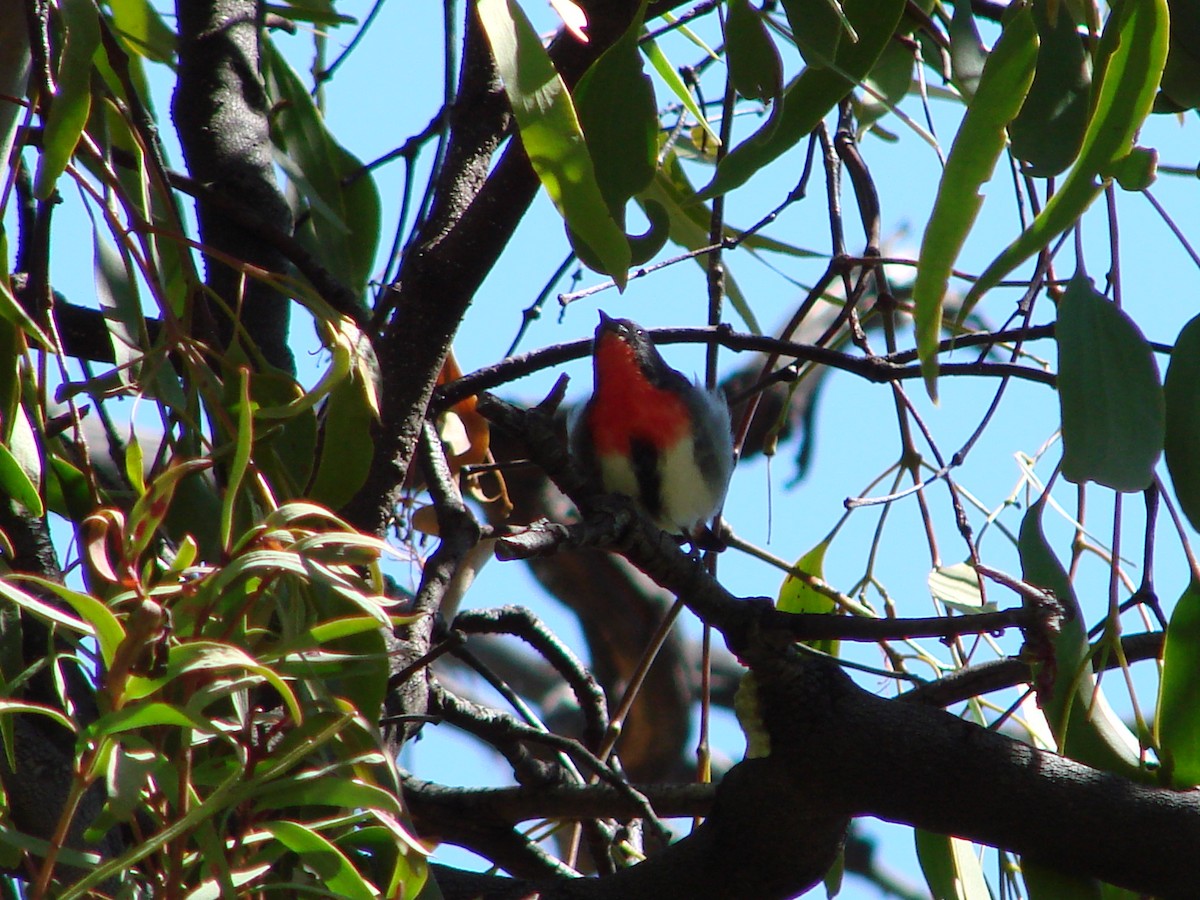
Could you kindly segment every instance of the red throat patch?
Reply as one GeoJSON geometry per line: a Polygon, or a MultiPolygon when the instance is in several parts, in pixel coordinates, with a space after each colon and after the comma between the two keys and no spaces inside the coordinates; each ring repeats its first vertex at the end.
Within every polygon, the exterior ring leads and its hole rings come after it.
{"type": "Polygon", "coordinates": [[[684,400],[672,391],[656,387],[649,382],[639,366],[632,349],[615,335],[603,334],[595,351],[596,383],[588,420],[596,452],[601,455],[629,453],[631,440],[639,439],[660,448],[670,447],[689,431],[690,417],[684,400]]]}

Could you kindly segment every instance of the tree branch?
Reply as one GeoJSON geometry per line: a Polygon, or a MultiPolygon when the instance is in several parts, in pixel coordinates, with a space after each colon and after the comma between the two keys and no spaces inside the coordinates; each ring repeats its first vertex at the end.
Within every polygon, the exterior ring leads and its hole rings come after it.
{"type": "MultiPolygon", "coordinates": [[[[267,99],[259,75],[260,5],[254,0],[178,0],[178,80],[172,103],[172,115],[191,176],[215,191],[235,197],[280,233],[292,233],[291,211],[276,182],[270,142],[267,99]]],[[[206,260],[208,285],[230,310],[236,310],[253,343],[272,366],[294,373],[294,362],[287,342],[289,301],[272,288],[253,279],[243,280],[234,270],[211,258],[206,260]]],[[[268,271],[286,271],[287,259],[255,230],[245,228],[207,198],[197,200],[197,214],[203,243],[268,271]]],[[[213,311],[221,347],[233,340],[234,324],[219,307],[213,311]]]]}

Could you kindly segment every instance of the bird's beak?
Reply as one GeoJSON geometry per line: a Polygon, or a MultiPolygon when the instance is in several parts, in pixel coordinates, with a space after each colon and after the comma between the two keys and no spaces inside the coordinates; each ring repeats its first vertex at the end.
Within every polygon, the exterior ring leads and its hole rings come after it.
{"type": "Polygon", "coordinates": [[[608,315],[602,310],[600,310],[599,313],[600,324],[602,327],[613,321],[613,318],[608,315]]]}

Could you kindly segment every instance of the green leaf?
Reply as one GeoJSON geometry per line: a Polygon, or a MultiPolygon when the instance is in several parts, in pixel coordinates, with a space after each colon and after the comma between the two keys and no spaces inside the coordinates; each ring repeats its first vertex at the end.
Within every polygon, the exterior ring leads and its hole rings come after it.
{"type": "Polygon", "coordinates": [[[51,455],[46,473],[46,504],[48,509],[74,523],[79,523],[92,512],[95,506],[87,479],[80,470],[56,455],[51,455]]]}
{"type": "Polygon", "coordinates": [[[1021,874],[1026,886],[1028,900],[1101,900],[1102,895],[1100,883],[1094,879],[1058,870],[1037,862],[1022,858],[1021,863],[1021,874]]]}
{"type": "Polygon", "coordinates": [[[997,605],[992,601],[985,602],[979,584],[979,577],[974,567],[967,563],[958,563],[948,566],[940,566],[933,569],[927,577],[927,582],[932,596],[950,608],[964,614],[972,614],[995,611],[997,605]]]}
{"type": "Polygon", "coordinates": [[[14,418],[13,433],[7,445],[0,443],[0,494],[20,503],[32,515],[39,517],[45,513],[39,490],[40,474],[40,457],[35,439],[26,419],[18,406],[18,414],[14,418]]]}
{"type": "Polygon", "coordinates": [[[4,580],[0,580],[0,596],[45,621],[54,623],[81,634],[95,636],[95,630],[89,623],[73,616],[56,606],[46,602],[31,594],[21,591],[4,580]]]}
{"type": "Polygon", "coordinates": [[[154,479],[147,492],[137,499],[127,518],[129,532],[127,558],[135,561],[146,551],[170,509],[177,488],[191,474],[211,468],[211,459],[199,458],[172,464],[154,479]]]}
{"type": "Polygon", "coordinates": [[[1174,608],[1167,628],[1163,652],[1163,666],[1155,725],[1159,751],[1174,787],[1181,789],[1200,785],[1200,679],[1196,678],[1200,670],[1200,583],[1192,580],[1174,608]]]}
{"type": "MultiPolygon", "coordinates": [[[[269,861],[228,872],[228,883],[224,884],[216,877],[205,880],[187,894],[184,900],[217,900],[230,895],[226,892],[231,888],[235,889],[252,884],[264,875],[270,872],[275,866],[274,862],[269,861]]],[[[223,852],[219,860],[223,864],[223,852]]]]}
{"type": "Polygon", "coordinates": [[[903,100],[911,87],[913,78],[914,57],[913,50],[896,40],[888,44],[865,81],[865,85],[870,87],[874,93],[863,92],[856,109],[857,130],[860,135],[866,132],[882,119],[903,100]]]}
{"type": "Polygon", "coordinates": [[[497,64],[530,163],[571,232],[602,265],[602,269],[623,289],[632,253],[623,230],[612,217],[597,182],[595,171],[569,92],[542,45],[538,35],[515,0],[480,0],[476,8],[497,64]]]}
{"type": "MultiPolygon", "coordinates": [[[[820,592],[804,581],[789,574],[783,579],[775,605],[780,611],[792,613],[834,613],[837,606],[833,599],[820,592]]],[[[792,567],[820,579],[824,579],[823,567],[825,555],[832,540],[832,535],[801,556],[792,567]]],[[[835,639],[824,639],[806,643],[818,650],[831,655],[837,655],[841,643],[835,639]]]]}
{"type": "Polygon", "coordinates": [[[951,148],[921,245],[920,262],[913,290],[914,314],[918,352],[927,389],[936,400],[937,348],[941,335],[943,303],[952,268],[983,203],[978,189],[989,180],[1006,141],[1005,128],[1020,109],[1021,102],[1032,80],[1037,46],[1032,16],[1026,8],[1009,18],[1000,38],[985,64],[976,95],[968,108],[951,148]]]}
{"type": "Polygon", "coordinates": [[[918,860],[934,900],[992,900],[978,859],[970,842],[959,838],[926,831],[922,829],[914,829],[918,860]]]}
{"type": "Polygon", "coordinates": [[[263,824],[263,828],[270,833],[283,845],[300,856],[305,864],[334,895],[349,900],[375,900],[376,894],[340,850],[333,844],[315,831],[299,823],[288,821],[275,821],[263,824]]]}
{"type": "Polygon", "coordinates": [[[1031,506],[1022,520],[1018,541],[1023,580],[1036,587],[1052,592],[1065,610],[1059,633],[1052,641],[1053,652],[1050,658],[1034,663],[1034,684],[1039,704],[1063,754],[1088,765],[1142,782],[1149,781],[1149,772],[1141,765],[1138,741],[1111,708],[1102,692],[1097,687],[1090,660],[1091,649],[1083,616],[1068,574],[1052,551],[1044,535],[1041,519],[1046,502],[1044,496],[1031,506]]]}
{"type": "Polygon", "coordinates": [[[156,678],[130,677],[125,696],[130,700],[136,700],[149,695],[174,679],[189,672],[234,669],[248,672],[273,686],[286,705],[295,723],[303,722],[303,715],[295,694],[281,677],[268,666],[261,663],[240,648],[231,645],[207,641],[194,641],[170,647],[166,674],[156,678]]]}
{"type": "Polygon", "coordinates": [[[332,2],[321,2],[293,2],[286,4],[279,4],[267,3],[263,5],[266,12],[278,14],[282,17],[293,21],[310,22],[317,24],[335,26],[343,24],[355,24],[358,20],[353,16],[337,13],[332,2]]]}
{"type": "Polygon", "coordinates": [[[92,59],[100,43],[100,29],[97,9],[91,0],[62,0],[60,7],[65,35],[65,43],[57,66],[55,91],[42,133],[42,153],[39,158],[34,190],[36,198],[48,199],[73,154],[85,127],[91,107],[91,78],[93,70],[92,59]]]}
{"type": "MultiPolygon", "coordinates": [[[[38,857],[44,857],[50,852],[51,842],[14,830],[10,825],[0,825],[0,844],[17,848],[38,857]]],[[[83,871],[90,871],[102,862],[103,858],[100,853],[74,850],[55,844],[55,862],[64,866],[71,866],[83,871]]]]}
{"type": "Polygon", "coordinates": [[[231,413],[237,415],[237,429],[234,445],[234,456],[229,468],[228,481],[224,487],[219,532],[219,538],[223,549],[227,554],[231,548],[234,508],[239,495],[239,487],[249,465],[253,438],[253,427],[254,409],[250,396],[250,369],[243,367],[238,371],[239,393],[237,401],[229,405],[231,413]]]}
{"type": "Polygon", "coordinates": [[[949,29],[951,72],[952,81],[969,106],[977,93],[980,80],[989,55],[980,38],[970,4],[964,3],[955,5],[949,29]]]}
{"type": "Polygon", "coordinates": [[[704,131],[714,148],[720,144],[720,140],[676,69],[663,53],[655,41],[646,41],[640,48],[664,82],[704,131]]]}
{"type": "Polygon", "coordinates": [[[1130,153],[1113,163],[1104,173],[1114,178],[1124,191],[1144,191],[1156,181],[1159,155],[1155,148],[1135,147],[1130,153]]]}
{"type": "Polygon", "coordinates": [[[162,702],[150,702],[131,705],[107,714],[88,726],[84,734],[85,740],[92,740],[115,735],[121,733],[159,726],[197,729],[201,731],[212,732],[219,730],[217,725],[193,712],[162,702]]]}
{"type": "Polygon", "coordinates": [[[1032,223],[985,270],[966,295],[958,318],[962,322],[980,298],[1018,265],[1036,253],[1077,221],[1103,189],[1096,177],[1131,150],[1134,138],[1151,109],[1167,53],[1169,19],[1166,0],[1122,0],[1109,16],[1100,43],[1101,65],[1096,68],[1093,110],[1075,166],[1032,223]]]}
{"type": "Polygon", "coordinates": [[[36,714],[48,717],[69,731],[73,732],[77,729],[75,723],[60,711],[52,707],[34,703],[4,698],[0,697],[0,716],[23,714],[36,714]]]}
{"type": "Polygon", "coordinates": [[[892,38],[905,6],[904,0],[848,0],[842,7],[859,36],[858,42],[842,39],[830,68],[809,66],[785,89],[781,107],[777,107],[768,123],[732,150],[719,166],[715,178],[700,194],[706,198],[726,193],[742,185],[760,169],[794,146],[815,128],[834,107],[869,73],[892,38]]]}
{"type": "Polygon", "coordinates": [[[334,139],[304,83],[269,40],[263,42],[263,68],[269,91],[279,105],[272,117],[272,139],[283,155],[278,161],[308,202],[313,214],[300,233],[312,253],[359,298],[363,296],[374,262],[380,231],[381,211],[379,195],[370,172],[334,139]]]}
{"type": "Polygon", "coordinates": [[[656,167],[658,116],[653,86],[643,70],[642,55],[638,52],[637,37],[642,28],[639,15],[618,41],[598,58],[578,82],[573,93],[574,104],[594,167],[596,181],[614,219],[623,227],[626,202],[650,182],[656,167]]]}
{"type": "Polygon", "coordinates": [[[1090,62],[1066,4],[1039,0],[1032,6],[1040,43],[1035,77],[1020,112],[1009,128],[1013,155],[1024,164],[1025,171],[1036,177],[1050,177],[1064,171],[1076,157],[1082,145],[1088,120],[1091,79],[1090,62]],[[1055,5],[1058,11],[1055,23],[1049,22],[1049,13],[1055,5]]]}
{"type": "Polygon", "coordinates": [[[0,595],[21,606],[40,618],[56,622],[81,633],[90,634],[96,638],[105,666],[110,666],[126,633],[120,623],[104,604],[92,596],[72,590],[51,580],[29,575],[18,575],[0,581],[0,595]],[[42,591],[51,593],[71,606],[82,621],[72,618],[60,609],[19,589],[12,582],[18,581],[34,585],[42,591]]]}
{"type": "Polygon", "coordinates": [[[1172,351],[1164,383],[1165,409],[1165,454],[1166,462],[1180,507],[1196,530],[1200,530],[1200,314],[1189,321],[1180,332],[1172,351]]]}
{"type": "Polygon", "coordinates": [[[1168,111],[1177,112],[1200,107],[1200,4],[1183,2],[1171,4],[1169,52],[1161,82],[1161,94],[1156,100],[1155,111],[1168,111]]]}
{"type": "Polygon", "coordinates": [[[313,483],[307,492],[307,497],[336,510],[350,499],[364,483],[374,452],[374,442],[370,430],[375,417],[362,384],[358,379],[344,379],[331,392],[325,408],[325,420],[321,454],[313,483]]]}
{"type": "Polygon", "coordinates": [[[838,0],[783,0],[783,6],[796,46],[808,66],[816,68],[828,66],[836,57],[842,41],[859,40],[856,33],[852,39],[846,32],[853,30],[838,0]]]}
{"type": "Polygon", "coordinates": [[[1155,466],[1164,444],[1165,418],[1163,393],[1153,352],[1133,320],[1094,290],[1088,277],[1077,272],[1060,301],[1055,333],[1059,356],[1058,390],[1062,416],[1063,456],[1062,471],[1065,478],[1074,483],[1093,481],[1119,491],[1141,491],[1153,483],[1155,466]]]}
{"type": "Polygon", "coordinates": [[[147,0],[107,0],[107,5],[111,12],[111,28],[123,45],[134,53],[160,63],[169,63],[174,59],[176,38],[174,32],[165,25],[159,14],[147,0]]]}
{"type": "Polygon", "coordinates": [[[99,841],[112,826],[119,822],[130,822],[141,808],[142,792],[152,774],[161,767],[170,766],[171,762],[159,754],[153,747],[138,736],[127,736],[124,740],[114,744],[106,768],[107,796],[102,815],[89,826],[89,830],[97,832],[94,840],[99,841]]]}
{"type": "Polygon", "coordinates": [[[763,21],[761,12],[750,5],[749,0],[728,0],[724,26],[725,32],[726,57],[730,78],[736,91],[748,99],[764,101],[777,101],[782,91],[782,62],[778,51],[763,21]]]}
{"type": "Polygon", "coordinates": [[[380,809],[397,816],[403,815],[400,803],[393,794],[376,785],[366,783],[352,776],[347,772],[345,777],[330,778],[323,774],[311,774],[288,778],[283,778],[267,787],[255,797],[255,809],[260,810],[307,806],[325,806],[352,809],[380,809]]]}
{"type": "Polygon", "coordinates": [[[826,873],[823,882],[828,900],[832,900],[839,895],[844,882],[845,870],[845,849],[843,846],[838,852],[833,864],[826,873]]]}

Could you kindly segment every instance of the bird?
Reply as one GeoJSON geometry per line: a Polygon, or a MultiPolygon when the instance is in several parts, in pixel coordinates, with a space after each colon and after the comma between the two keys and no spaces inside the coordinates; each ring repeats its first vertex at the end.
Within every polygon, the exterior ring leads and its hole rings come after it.
{"type": "Polygon", "coordinates": [[[593,342],[594,394],[577,412],[570,427],[570,448],[577,461],[606,491],[630,497],[657,527],[671,534],[682,535],[694,544],[708,533],[707,523],[722,507],[734,466],[730,413],[723,393],[707,390],[667,364],[646,331],[631,320],[610,317],[601,311],[593,342]]]}

